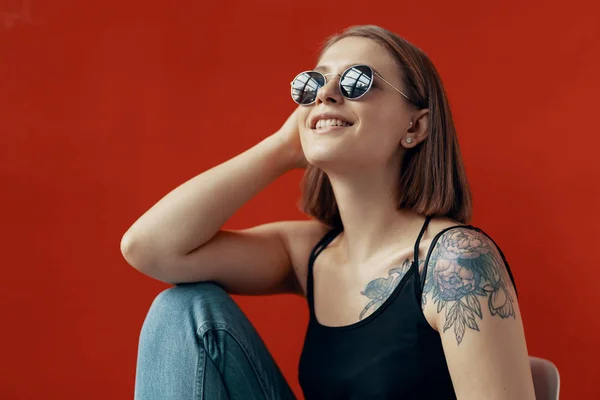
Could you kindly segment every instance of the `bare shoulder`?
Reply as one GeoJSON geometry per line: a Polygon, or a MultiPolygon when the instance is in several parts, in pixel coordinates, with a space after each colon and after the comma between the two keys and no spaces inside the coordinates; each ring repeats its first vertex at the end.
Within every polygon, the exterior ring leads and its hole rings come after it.
{"type": "Polygon", "coordinates": [[[478,331],[478,321],[483,317],[482,304],[486,305],[491,315],[496,315],[502,318],[515,317],[516,294],[506,267],[504,260],[494,242],[482,232],[475,228],[455,226],[452,230],[449,226],[437,232],[443,232],[432,246],[428,260],[422,299],[423,310],[436,329],[443,332],[453,328],[456,340],[459,344],[467,332],[466,327],[478,331]]]}
{"type": "Polygon", "coordinates": [[[316,220],[306,220],[304,221],[285,221],[280,223],[281,235],[284,245],[290,258],[290,261],[296,278],[297,294],[306,296],[306,286],[309,260],[311,251],[318,242],[332,228],[316,220]]]}
{"type": "Polygon", "coordinates": [[[455,391],[459,398],[503,398],[534,399],[534,393],[522,320],[516,293],[507,264],[495,242],[479,229],[472,227],[456,227],[442,232],[434,244],[428,261],[423,297],[426,313],[434,313],[433,321],[439,333],[455,391]]]}

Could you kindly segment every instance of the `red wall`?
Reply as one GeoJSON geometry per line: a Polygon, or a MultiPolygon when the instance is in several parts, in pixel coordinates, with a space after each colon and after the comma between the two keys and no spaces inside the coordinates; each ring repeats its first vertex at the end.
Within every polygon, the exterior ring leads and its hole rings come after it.
{"type": "MultiPolygon", "coordinates": [[[[151,301],[167,285],[151,280],[127,265],[118,250],[121,236],[132,222],[164,194],[187,179],[243,151],[277,129],[295,106],[289,98],[289,81],[298,71],[312,67],[317,46],[326,36],[351,24],[375,23],[396,31],[425,50],[437,65],[451,101],[475,201],[475,223],[492,235],[508,255],[517,281],[530,354],[552,359],[561,370],[563,399],[599,398],[600,332],[597,259],[600,192],[599,131],[600,12],[594,1],[573,0],[563,4],[432,0],[425,2],[289,2],[241,1],[222,3],[110,0],[92,2],[0,0],[0,233],[2,276],[0,280],[0,348],[0,399],[132,399],[139,330],[151,301]]],[[[237,298],[257,326],[298,394],[296,368],[308,314],[302,300],[285,296],[276,302],[271,298],[237,298]]],[[[303,218],[296,208],[301,174],[294,172],[283,177],[240,211],[225,227],[240,228],[275,220],[303,218]]]]}

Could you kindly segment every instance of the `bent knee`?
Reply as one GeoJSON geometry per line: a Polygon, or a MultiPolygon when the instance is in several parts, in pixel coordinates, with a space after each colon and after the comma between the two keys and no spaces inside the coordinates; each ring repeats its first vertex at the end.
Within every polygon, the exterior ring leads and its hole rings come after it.
{"type": "Polygon", "coordinates": [[[199,301],[204,302],[219,300],[229,297],[228,293],[220,286],[213,282],[195,282],[193,283],[183,283],[167,289],[158,294],[154,300],[153,305],[157,303],[164,307],[182,308],[188,305],[199,301]]]}
{"type": "Polygon", "coordinates": [[[148,314],[161,319],[172,318],[177,320],[187,316],[193,316],[196,320],[200,319],[213,321],[220,320],[223,315],[228,313],[235,312],[238,307],[228,293],[220,286],[213,282],[197,282],[193,283],[183,283],[167,289],[158,294],[153,301],[148,314]]]}

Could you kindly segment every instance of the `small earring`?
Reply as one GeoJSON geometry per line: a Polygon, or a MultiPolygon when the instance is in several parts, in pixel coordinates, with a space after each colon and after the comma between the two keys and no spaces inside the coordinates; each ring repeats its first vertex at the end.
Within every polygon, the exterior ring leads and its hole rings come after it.
{"type": "Polygon", "coordinates": [[[405,139],[406,143],[408,143],[408,144],[412,143],[412,138],[409,137],[405,139]]]}

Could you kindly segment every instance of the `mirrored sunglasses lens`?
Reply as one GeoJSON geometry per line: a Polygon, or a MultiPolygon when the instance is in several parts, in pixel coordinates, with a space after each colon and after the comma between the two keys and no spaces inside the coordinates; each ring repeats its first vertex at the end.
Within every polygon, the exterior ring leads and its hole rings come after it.
{"type": "Polygon", "coordinates": [[[310,104],[316,100],[317,92],[325,83],[323,75],[319,73],[310,71],[299,74],[292,83],[292,97],[295,102],[299,104],[310,104]]]}
{"type": "Polygon", "coordinates": [[[345,72],[341,78],[340,82],[342,93],[345,97],[353,99],[360,97],[366,93],[370,89],[373,77],[371,68],[363,65],[359,65],[350,68],[345,72]]]}

